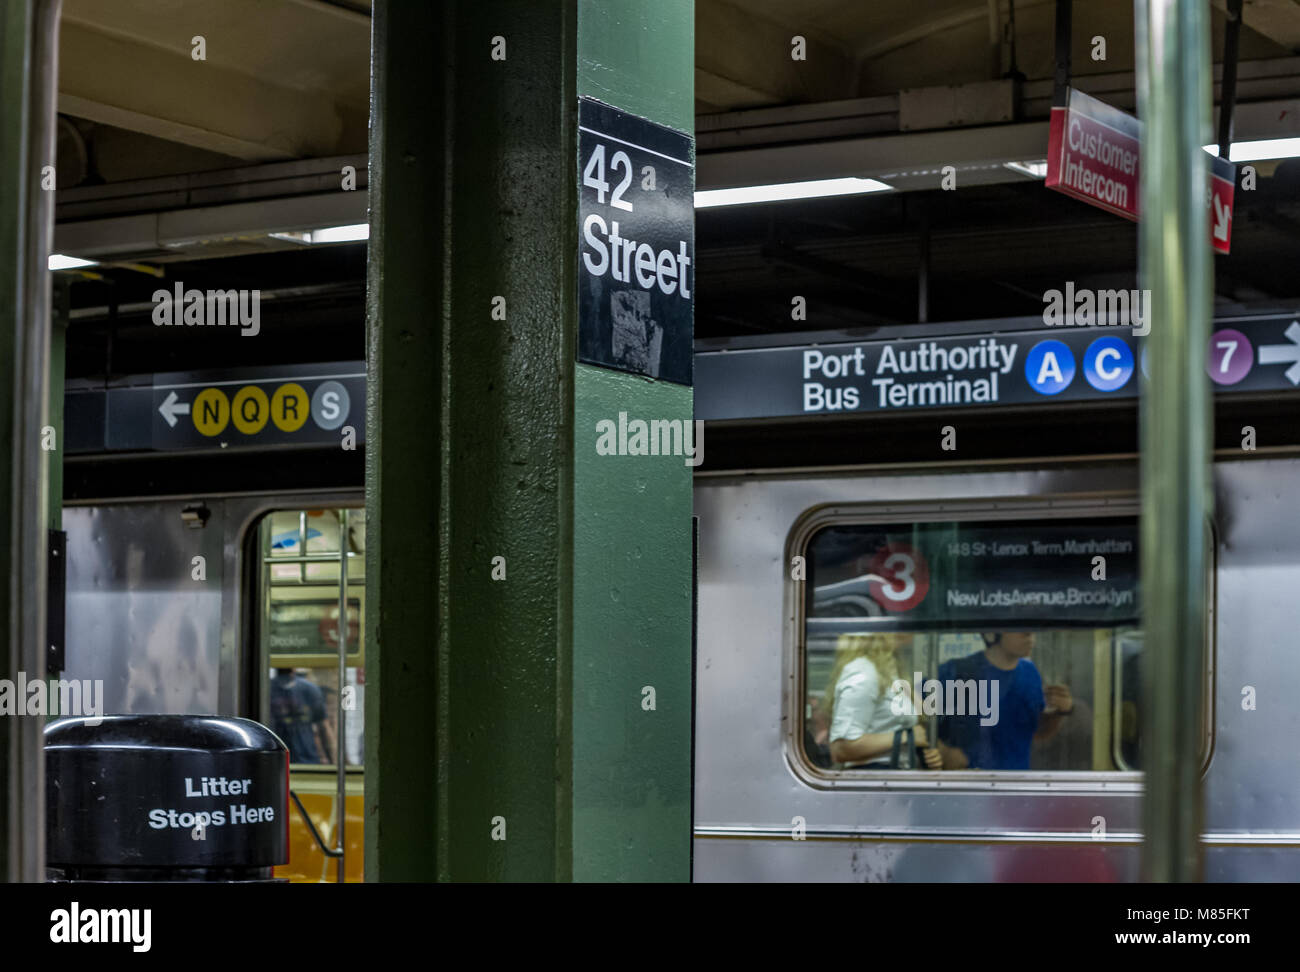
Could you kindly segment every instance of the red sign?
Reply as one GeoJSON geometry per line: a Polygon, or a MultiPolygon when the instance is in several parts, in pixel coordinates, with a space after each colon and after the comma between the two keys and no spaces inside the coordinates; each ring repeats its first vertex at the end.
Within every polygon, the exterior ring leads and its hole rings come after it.
{"type": "MultiPolygon", "coordinates": [[[[1065,107],[1053,107],[1051,115],[1046,186],[1131,220],[1138,219],[1141,124],[1137,118],[1072,88],[1065,107]]],[[[1206,201],[1212,246],[1217,252],[1229,253],[1236,170],[1231,162],[1211,155],[1206,201]]]]}
{"type": "Polygon", "coordinates": [[[930,584],[928,565],[921,553],[907,544],[892,542],[878,549],[867,567],[870,577],[869,588],[872,598],[888,612],[902,612],[911,610],[923,600],[928,592],[930,584]]]}
{"type": "Polygon", "coordinates": [[[1212,160],[1207,200],[1211,229],[1211,241],[1215,250],[1227,254],[1230,248],[1236,175],[1235,166],[1229,161],[1216,156],[1212,160]]]}

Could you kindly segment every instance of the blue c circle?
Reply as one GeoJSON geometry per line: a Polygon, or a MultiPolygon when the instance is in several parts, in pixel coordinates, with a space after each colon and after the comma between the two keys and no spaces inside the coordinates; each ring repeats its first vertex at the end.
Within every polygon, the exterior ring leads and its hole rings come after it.
{"type": "Polygon", "coordinates": [[[1127,383],[1134,371],[1134,359],[1131,349],[1125,341],[1117,337],[1107,336],[1096,339],[1088,346],[1083,357],[1084,376],[1090,385],[1100,391],[1107,392],[1118,390],[1127,383]]]}
{"type": "Polygon", "coordinates": [[[1074,357],[1069,347],[1059,340],[1043,340],[1032,347],[1025,359],[1025,375],[1030,388],[1043,395],[1055,395],[1069,386],[1073,379],[1076,369],[1074,357]]]}

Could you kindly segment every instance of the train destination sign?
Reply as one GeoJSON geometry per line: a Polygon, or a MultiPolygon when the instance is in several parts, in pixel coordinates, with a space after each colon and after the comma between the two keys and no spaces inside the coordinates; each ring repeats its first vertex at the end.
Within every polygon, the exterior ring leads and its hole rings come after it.
{"type": "Polygon", "coordinates": [[[690,385],[692,379],[694,268],[694,181],[693,142],[692,137],[584,96],[579,102],[579,266],[578,297],[580,361],[690,385]]]}
{"type": "Polygon", "coordinates": [[[1135,518],[1078,520],[1003,521],[986,525],[954,522],[909,524],[898,528],[867,526],[831,526],[815,534],[810,544],[808,632],[824,637],[853,631],[938,629],[984,631],[990,623],[1010,627],[1109,626],[1134,623],[1139,616],[1138,527],[1135,518]]]}
{"type": "MultiPolygon", "coordinates": [[[[1137,221],[1140,177],[1140,120],[1076,89],[1070,89],[1066,106],[1051,109],[1046,186],[1123,217],[1137,221]]],[[[1208,181],[1206,203],[1211,242],[1216,252],[1229,253],[1237,168],[1230,161],[1208,154],[1208,181]]]]}
{"type": "MultiPolygon", "coordinates": [[[[1149,373],[1145,342],[1128,326],[1057,327],[962,336],[699,353],[696,357],[695,417],[703,421],[935,409],[1131,398],[1138,396],[1137,370],[1149,373]]],[[[1268,317],[1217,321],[1207,349],[1207,375],[1218,392],[1296,390],[1300,385],[1300,316],[1268,317]]]]}

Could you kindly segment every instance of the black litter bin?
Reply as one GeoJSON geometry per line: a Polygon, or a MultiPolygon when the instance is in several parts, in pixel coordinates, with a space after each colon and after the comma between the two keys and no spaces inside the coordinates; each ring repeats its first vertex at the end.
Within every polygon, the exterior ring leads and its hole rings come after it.
{"type": "Polygon", "coordinates": [[[273,867],[288,861],[288,751],[278,737],[262,724],[239,718],[175,715],[106,716],[96,725],[84,718],[64,718],[51,723],[45,729],[47,816],[47,879],[54,881],[273,881],[273,867]]]}

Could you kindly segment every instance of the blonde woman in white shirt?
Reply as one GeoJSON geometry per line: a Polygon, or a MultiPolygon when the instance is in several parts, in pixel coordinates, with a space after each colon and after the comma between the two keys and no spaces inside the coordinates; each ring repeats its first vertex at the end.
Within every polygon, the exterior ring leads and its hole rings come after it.
{"type": "Polygon", "coordinates": [[[911,634],[890,632],[871,634],[845,634],[838,637],[835,662],[826,695],[826,707],[832,713],[829,737],[831,759],[847,768],[888,768],[897,730],[913,729],[915,743],[927,768],[941,769],[942,760],[938,750],[929,745],[925,727],[918,724],[919,700],[914,698],[909,681],[900,676],[897,652],[911,642],[911,634]]]}

